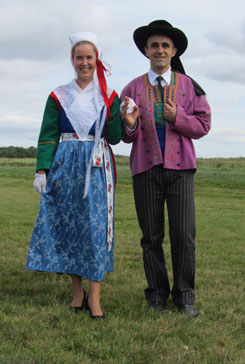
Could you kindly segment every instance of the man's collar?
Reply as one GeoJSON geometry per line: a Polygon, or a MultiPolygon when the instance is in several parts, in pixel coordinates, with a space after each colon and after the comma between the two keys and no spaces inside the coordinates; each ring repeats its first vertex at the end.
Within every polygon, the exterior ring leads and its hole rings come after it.
{"type": "MultiPolygon", "coordinates": [[[[148,73],[149,80],[152,85],[156,85],[157,83],[156,78],[160,75],[156,73],[151,69],[150,69],[148,73]]],[[[163,78],[165,82],[165,83],[169,85],[171,81],[171,68],[169,68],[166,72],[161,75],[163,78]]]]}

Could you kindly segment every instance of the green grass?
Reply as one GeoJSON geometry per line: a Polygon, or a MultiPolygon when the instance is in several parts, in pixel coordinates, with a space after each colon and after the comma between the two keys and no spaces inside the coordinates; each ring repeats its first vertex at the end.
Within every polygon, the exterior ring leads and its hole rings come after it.
{"type": "MultiPolygon", "coordinates": [[[[106,279],[102,286],[102,304],[107,317],[106,322],[93,322],[87,314],[74,315],[68,308],[72,295],[70,278],[65,275],[25,271],[25,262],[30,239],[39,206],[39,197],[32,186],[35,169],[35,161],[30,159],[0,159],[0,223],[1,263],[0,358],[1,363],[31,364],[56,363],[88,364],[92,363],[121,364],[243,364],[245,355],[244,348],[245,323],[244,318],[244,246],[245,226],[244,219],[245,159],[199,159],[196,177],[196,204],[197,226],[196,264],[197,268],[196,281],[196,307],[199,312],[198,318],[192,319],[178,314],[171,298],[168,302],[167,310],[160,314],[151,313],[147,307],[144,296],[145,280],[142,262],[142,254],[139,242],[141,235],[137,222],[133,199],[132,186],[127,157],[117,157],[116,225],[115,272],[107,275],[106,279]]],[[[172,281],[169,239],[166,235],[165,246],[167,263],[172,281]]],[[[88,286],[85,280],[86,291],[88,286]]]]}

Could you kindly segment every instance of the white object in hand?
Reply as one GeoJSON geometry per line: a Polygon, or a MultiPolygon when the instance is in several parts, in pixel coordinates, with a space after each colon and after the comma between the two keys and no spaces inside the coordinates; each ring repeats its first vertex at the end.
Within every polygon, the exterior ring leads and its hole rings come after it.
{"type": "Polygon", "coordinates": [[[37,193],[41,193],[41,191],[46,192],[46,174],[44,173],[42,174],[35,174],[35,177],[33,185],[37,193]]]}
{"type": "MultiPolygon", "coordinates": [[[[129,102],[127,110],[127,114],[132,113],[134,110],[134,106],[136,105],[133,99],[129,98],[129,102]]],[[[124,112],[125,101],[123,101],[120,105],[120,113],[123,114],[124,112]]]]}

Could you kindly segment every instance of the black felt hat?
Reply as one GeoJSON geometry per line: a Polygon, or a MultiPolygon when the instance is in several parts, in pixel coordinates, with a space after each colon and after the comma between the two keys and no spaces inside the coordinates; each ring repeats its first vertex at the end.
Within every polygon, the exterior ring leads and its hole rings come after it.
{"type": "Polygon", "coordinates": [[[148,38],[153,35],[157,35],[159,34],[164,35],[168,37],[173,41],[174,45],[177,49],[176,55],[172,59],[171,64],[174,69],[184,73],[184,69],[179,58],[179,56],[183,54],[187,48],[188,42],[186,35],[179,29],[172,26],[171,24],[164,20],[157,20],[148,24],[150,25],[140,27],[135,30],[133,35],[134,41],[136,45],[140,52],[146,56],[144,49],[147,43],[148,38]]]}

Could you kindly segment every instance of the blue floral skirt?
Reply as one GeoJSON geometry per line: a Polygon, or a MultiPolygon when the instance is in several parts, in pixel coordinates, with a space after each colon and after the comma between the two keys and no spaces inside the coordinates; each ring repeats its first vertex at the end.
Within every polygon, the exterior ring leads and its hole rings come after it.
{"type": "Polygon", "coordinates": [[[107,233],[107,198],[106,179],[104,165],[99,168],[91,167],[91,176],[88,196],[82,200],[84,190],[86,169],[94,143],[87,141],[64,141],[58,145],[52,166],[47,178],[46,193],[42,193],[39,213],[35,225],[31,240],[27,259],[26,268],[31,270],[72,274],[96,281],[104,280],[105,272],[113,272],[114,242],[112,240],[112,248],[108,252],[107,233]]]}

